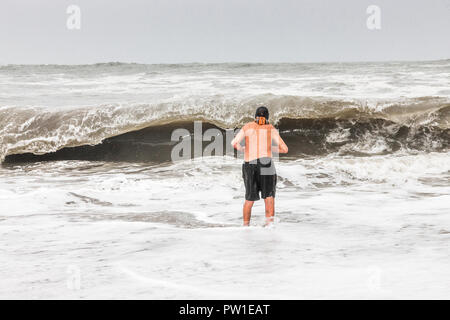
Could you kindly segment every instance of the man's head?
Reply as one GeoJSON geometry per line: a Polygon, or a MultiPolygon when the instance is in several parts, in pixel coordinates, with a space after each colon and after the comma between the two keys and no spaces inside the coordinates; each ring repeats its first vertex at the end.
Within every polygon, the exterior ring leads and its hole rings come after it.
{"type": "Polygon", "coordinates": [[[258,107],[255,113],[255,118],[259,124],[264,124],[268,122],[269,117],[269,113],[268,109],[264,106],[259,106],[261,107],[258,107]],[[262,119],[263,118],[265,119],[262,119]]]}

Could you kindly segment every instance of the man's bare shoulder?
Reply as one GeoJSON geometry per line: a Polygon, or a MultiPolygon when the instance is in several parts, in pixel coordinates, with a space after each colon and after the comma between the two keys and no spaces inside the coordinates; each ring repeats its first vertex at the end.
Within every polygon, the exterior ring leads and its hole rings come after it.
{"type": "Polygon", "coordinates": [[[255,123],[256,122],[252,121],[247,123],[241,128],[244,130],[250,129],[250,128],[254,127],[255,123]]]}

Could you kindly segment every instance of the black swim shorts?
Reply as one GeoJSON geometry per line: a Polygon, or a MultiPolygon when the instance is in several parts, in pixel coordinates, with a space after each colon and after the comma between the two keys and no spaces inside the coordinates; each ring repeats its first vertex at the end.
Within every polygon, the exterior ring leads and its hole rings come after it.
{"type": "Polygon", "coordinates": [[[245,186],[245,199],[251,201],[255,201],[260,199],[260,192],[263,199],[270,197],[275,197],[277,177],[274,163],[271,158],[262,158],[248,162],[244,162],[242,166],[242,173],[245,186]]]}

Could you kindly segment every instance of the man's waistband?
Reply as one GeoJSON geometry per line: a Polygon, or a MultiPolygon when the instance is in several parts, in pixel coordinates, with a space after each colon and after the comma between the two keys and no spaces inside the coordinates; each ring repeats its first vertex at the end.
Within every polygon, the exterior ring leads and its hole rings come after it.
{"type": "Polygon", "coordinates": [[[259,158],[248,161],[244,161],[244,164],[252,164],[267,165],[271,164],[272,160],[272,158],[268,157],[261,157],[263,158],[259,158]]]}

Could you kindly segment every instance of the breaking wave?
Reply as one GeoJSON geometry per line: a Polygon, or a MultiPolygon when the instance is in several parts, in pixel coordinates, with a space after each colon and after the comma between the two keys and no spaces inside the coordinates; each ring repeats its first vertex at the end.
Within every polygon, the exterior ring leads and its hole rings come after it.
{"type": "Polygon", "coordinates": [[[182,127],[191,130],[194,121],[204,121],[204,129],[214,127],[221,129],[238,128],[250,120],[256,106],[263,104],[269,107],[271,114],[271,121],[280,131],[290,148],[289,157],[297,157],[305,155],[320,155],[334,152],[366,155],[392,153],[399,150],[430,151],[443,151],[450,147],[450,103],[446,98],[432,97],[412,98],[369,106],[356,101],[334,100],[294,96],[281,96],[265,94],[238,101],[228,101],[220,96],[208,98],[194,97],[177,102],[150,104],[116,104],[67,109],[56,111],[30,107],[0,107],[0,160],[7,162],[64,159],[110,160],[119,161],[165,161],[170,159],[170,150],[174,144],[170,139],[172,130],[182,127]]]}

